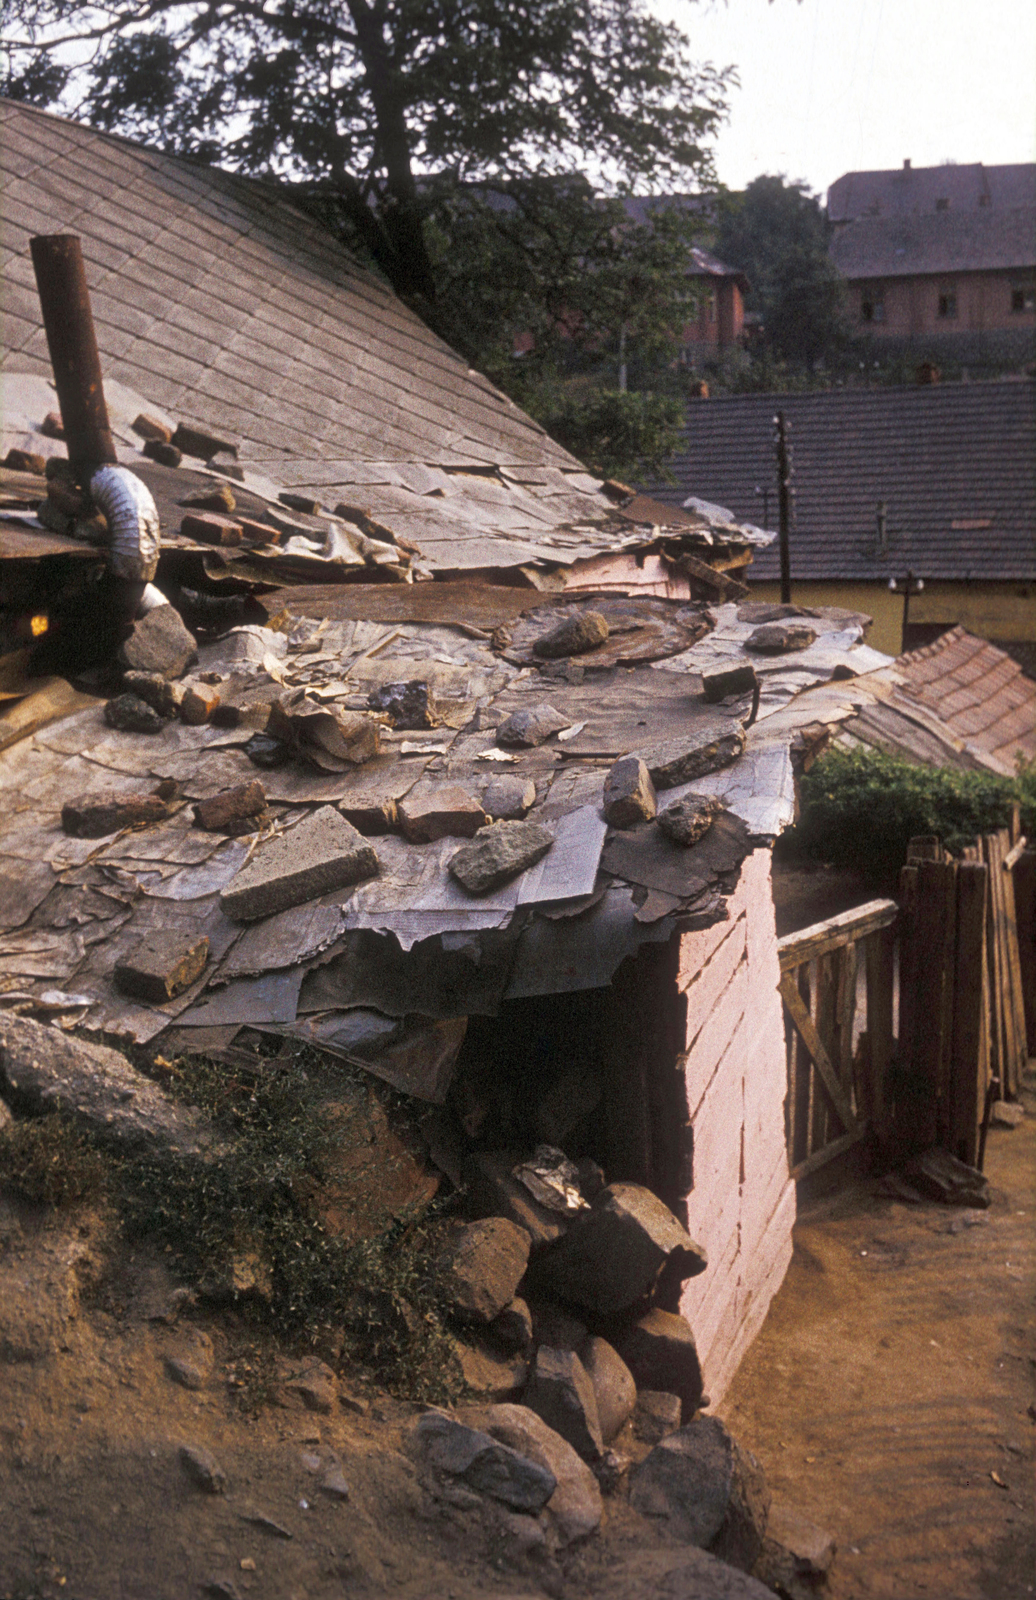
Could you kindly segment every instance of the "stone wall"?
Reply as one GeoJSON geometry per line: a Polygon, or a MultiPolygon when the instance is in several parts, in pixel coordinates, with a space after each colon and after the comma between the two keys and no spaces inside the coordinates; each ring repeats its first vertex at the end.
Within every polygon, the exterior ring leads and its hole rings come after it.
{"type": "Polygon", "coordinates": [[[708,1394],[718,1404],[758,1330],[790,1261],[796,1189],[789,1177],[784,1132],[786,1064],[769,849],[758,849],[744,863],[737,891],[729,901],[729,920],[713,928],[682,936],[678,983],[687,1000],[686,1092],[693,1131],[693,1188],[686,1201],[689,1234],[707,1249],[710,1264],[705,1274],[687,1283],[679,1307],[694,1331],[708,1394]]]}

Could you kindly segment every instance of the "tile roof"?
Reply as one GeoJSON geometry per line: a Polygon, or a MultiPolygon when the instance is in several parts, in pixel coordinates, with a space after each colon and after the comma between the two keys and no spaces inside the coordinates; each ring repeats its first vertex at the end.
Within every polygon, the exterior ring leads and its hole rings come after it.
{"type": "MultiPolygon", "coordinates": [[[[883,581],[911,570],[927,580],[1036,579],[1036,385],[1030,380],[839,390],[785,395],[730,396],[689,402],[683,446],[671,465],[676,484],[651,486],[652,495],[680,505],[691,495],[729,507],[738,521],[762,521],[764,504],[755,487],[769,488],[769,527],[776,526],[776,477],[772,439],[774,413],[781,408],[791,425],[796,516],[791,545],[792,580],[883,581]],[[880,501],[887,502],[888,553],[879,552],[875,512],[880,501]]],[[[756,553],[750,577],[771,580],[779,575],[778,551],[774,544],[756,553]]]]}
{"type": "MultiPolygon", "coordinates": [[[[334,239],[271,186],[155,151],[13,102],[0,102],[0,262],[3,268],[4,371],[50,379],[50,366],[28,246],[32,233],[75,232],[82,241],[106,386],[168,419],[182,420],[240,443],[241,462],[277,490],[308,491],[332,510],[338,501],[418,548],[429,569],[480,569],[545,562],[564,567],[644,540],[591,476],[534,421],[436,337],[377,277],[359,267],[334,239]]],[[[140,444],[128,429],[131,409],[118,436],[129,449],[140,444]]],[[[18,422],[23,434],[41,420],[28,414],[18,422]]],[[[36,449],[40,440],[10,438],[5,442],[36,449]]]]}
{"type": "Polygon", "coordinates": [[[898,657],[895,670],[903,675],[903,692],[937,714],[951,729],[979,749],[996,756],[1012,770],[1018,754],[1029,760],[1036,758],[1036,683],[1024,674],[1020,666],[1002,650],[956,626],[927,646],[898,657]]]}
{"type": "Polygon", "coordinates": [[[837,224],[868,216],[904,215],[936,211],[937,202],[947,200],[950,210],[969,209],[993,210],[1036,205],[1036,162],[988,166],[981,163],[955,164],[946,163],[935,167],[904,166],[896,169],[849,172],[840,177],[828,189],[827,208],[830,221],[837,224]]]}
{"type": "Polygon", "coordinates": [[[1019,270],[1036,266],[1036,205],[1001,209],[978,209],[921,214],[899,214],[887,217],[863,217],[839,229],[832,238],[829,253],[841,273],[850,280],[870,278],[992,270],[1019,270]]]}

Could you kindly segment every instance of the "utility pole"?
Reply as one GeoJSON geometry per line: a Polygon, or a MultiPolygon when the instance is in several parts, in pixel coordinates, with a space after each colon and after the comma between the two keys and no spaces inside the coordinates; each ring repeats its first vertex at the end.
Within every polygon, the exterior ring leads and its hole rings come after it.
{"type": "Polygon", "coordinates": [[[793,511],[793,502],[791,452],[788,438],[790,427],[783,412],[778,412],[774,419],[775,429],[775,442],[778,482],[779,537],[781,604],[791,604],[791,581],[789,537],[793,511]]]}

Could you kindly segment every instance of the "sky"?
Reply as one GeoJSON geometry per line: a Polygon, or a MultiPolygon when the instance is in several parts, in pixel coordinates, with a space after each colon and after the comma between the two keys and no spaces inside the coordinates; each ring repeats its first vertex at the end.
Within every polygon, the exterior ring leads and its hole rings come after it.
{"type": "Polygon", "coordinates": [[[1036,160],[1036,4],[1029,0],[759,0],[649,0],[656,14],[679,25],[690,36],[695,60],[737,66],[740,86],[730,93],[730,116],[714,144],[720,180],[736,189],[764,171],[804,180],[821,195],[842,172],[899,167],[907,157],[916,168],[949,161],[995,164],[1036,160]]]}

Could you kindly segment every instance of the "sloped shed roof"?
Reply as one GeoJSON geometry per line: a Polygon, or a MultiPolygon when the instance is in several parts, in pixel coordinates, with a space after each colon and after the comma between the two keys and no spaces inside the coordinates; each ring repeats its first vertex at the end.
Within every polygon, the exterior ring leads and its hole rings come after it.
{"type": "Polygon", "coordinates": [[[845,173],[830,186],[827,203],[829,220],[839,224],[867,216],[906,215],[925,212],[935,213],[938,201],[947,201],[950,210],[979,208],[984,212],[1004,208],[1036,205],[1036,163],[1018,163],[987,166],[982,163],[944,164],[933,167],[912,167],[845,173]]]}
{"type": "Polygon", "coordinates": [[[895,669],[904,675],[904,691],[932,711],[958,735],[1012,767],[1018,754],[1030,761],[1036,756],[1036,684],[1008,654],[958,626],[949,630],[929,645],[898,657],[895,669]]]}
{"type": "MultiPolygon", "coordinates": [[[[910,569],[926,579],[962,580],[1036,579],[1036,384],[1027,380],[892,388],[838,390],[788,395],[733,396],[689,402],[683,446],[672,465],[675,484],[654,486],[651,493],[678,505],[692,495],[730,508],[736,520],[762,520],[762,499],[755,488],[769,489],[769,525],[776,527],[776,478],[772,419],[782,409],[791,425],[796,500],[791,560],[793,580],[885,581],[910,569]],[[887,502],[888,551],[880,552],[876,516],[879,501],[887,502]]],[[[757,551],[751,578],[773,580],[780,574],[777,546],[757,551]]]]}
{"type": "Polygon", "coordinates": [[[1036,264],[1036,205],[1009,209],[977,209],[859,219],[838,230],[831,241],[830,254],[839,271],[850,280],[975,271],[1027,269],[1036,264]]]}

